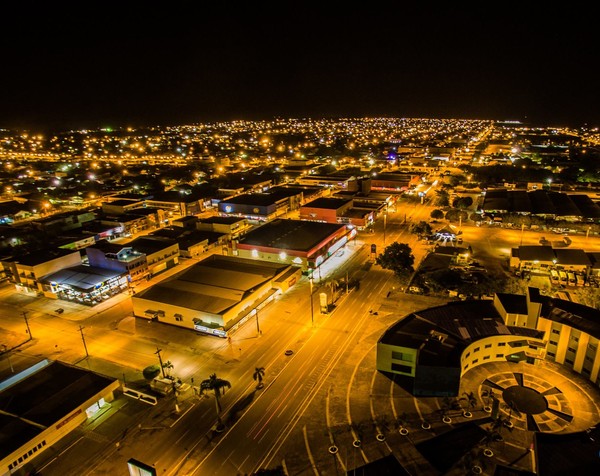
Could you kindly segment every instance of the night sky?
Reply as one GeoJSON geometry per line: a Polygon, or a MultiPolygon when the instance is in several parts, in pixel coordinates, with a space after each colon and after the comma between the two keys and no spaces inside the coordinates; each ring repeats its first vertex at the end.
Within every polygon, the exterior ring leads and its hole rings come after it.
{"type": "Polygon", "coordinates": [[[477,10],[452,5],[426,8],[407,7],[404,2],[384,3],[368,2],[369,7],[354,10],[349,4],[336,10],[318,3],[285,2],[298,8],[247,2],[243,8],[230,2],[220,8],[197,6],[207,2],[120,2],[68,2],[60,11],[35,4],[13,7],[2,14],[0,37],[0,128],[54,129],[186,124],[239,119],[271,119],[275,117],[398,117],[504,119],[520,120],[536,125],[600,126],[600,80],[596,72],[600,42],[593,14],[568,3],[563,10],[524,9],[517,3],[483,3],[477,10]]]}

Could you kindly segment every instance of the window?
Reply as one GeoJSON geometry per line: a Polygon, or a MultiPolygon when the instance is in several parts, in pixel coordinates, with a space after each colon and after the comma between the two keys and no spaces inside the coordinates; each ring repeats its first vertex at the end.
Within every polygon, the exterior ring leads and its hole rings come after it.
{"type": "Polygon", "coordinates": [[[504,354],[496,354],[496,356],[494,357],[499,358],[503,358],[504,356],[504,354]]]}
{"type": "Polygon", "coordinates": [[[555,341],[551,340],[550,339],[549,344],[557,346],[555,345],[559,344],[555,341]]]}
{"type": "Polygon", "coordinates": [[[492,344],[486,344],[484,348],[487,349],[492,347],[492,344]]]}
{"type": "Polygon", "coordinates": [[[582,374],[584,374],[588,376],[589,376],[591,375],[591,371],[585,368],[582,369],[582,374]]]}
{"type": "Polygon", "coordinates": [[[176,313],[175,315],[174,313],[175,320],[178,321],[183,321],[183,316],[180,314],[176,313]]]}
{"type": "Polygon", "coordinates": [[[554,334],[560,334],[560,331],[556,329],[553,329],[552,332],[554,334]]]}
{"type": "Polygon", "coordinates": [[[465,358],[468,358],[470,356],[470,352],[468,352],[465,356],[465,358]]]}
{"type": "Polygon", "coordinates": [[[393,363],[392,364],[392,370],[399,372],[411,374],[412,372],[412,367],[404,365],[393,363]]]}
{"type": "Polygon", "coordinates": [[[480,349],[480,347],[478,347],[473,350],[474,353],[479,351],[480,349]]]}
{"type": "Polygon", "coordinates": [[[472,364],[474,364],[478,363],[478,359],[474,359],[472,362],[472,364]]]}
{"type": "Polygon", "coordinates": [[[397,360],[405,361],[406,362],[413,362],[414,357],[412,354],[408,353],[398,352],[392,351],[392,359],[397,360]]]}
{"type": "Polygon", "coordinates": [[[551,352],[547,352],[547,355],[551,357],[555,357],[556,355],[555,353],[551,352]]]}
{"type": "Polygon", "coordinates": [[[498,347],[506,346],[506,343],[504,342],[500,342],[502,343],[498,343],[498,347]]]}
{"type": "Polygon", "coordinates": [[[575,353],[576,353],[576,349],[571,347],[568,347],[568,351],[575,353]]]}
{"type": "Polygon", "coordinates": [[[585,356],[585,360],[589,362],[592,362],[592,364],[594,360],[595,359],[589,356],[585,356]]]}
{"type": "Polygon", "coordinates": [[[488,355],[486,356],[485,357],[484,355],[483,360],[489,360],[490,358],[490,356],[488,355]]]}
{"type": "Polygon", "coordinates": [[[565,363],[570,364],[568,365],[573,365],[574,363],[574,361],[569,359],[565,359],[565,363]]]}

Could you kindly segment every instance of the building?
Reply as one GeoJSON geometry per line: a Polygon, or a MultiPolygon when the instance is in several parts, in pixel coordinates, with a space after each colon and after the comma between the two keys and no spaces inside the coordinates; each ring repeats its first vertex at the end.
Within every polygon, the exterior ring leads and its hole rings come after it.
{"type": "Polygon", "coordinates": [[[255,222],[263,222],[270,221],[290,211],[297,210],[304,199],[303,188],[279,187],[274,187],[265,192],[257,193],[245,193],[229,198],[223,200],[218,203],[218,210],[221,215],[228,216],[243,217],[255,222]]]}
{"type": "Polygon", "coordinates": [[[408,173],[386,173],[382,174],[378,174],[371,178],[371,189],[377,191],[395,191],[397,192],[409,190],[422,183],[422,177],[420,174],[408,173]]]}
{"type": "Polygon", "coordinates": [[[34,366],[0,383],[0,406],[2,410],[0,418],[0,474],[12,474],[27,466],[29,461],[50,447],[105,408],[114,400],[114,392],[121,387],[119,381],[87,370],[56,361],[43,360],[34,366]]]}
{"type": "Polygon", "coordinates": [[[150,197],[145,200],[145,206],[164,210],[169,218],[176,216],[182,216],[195,215],[203,212],[210,203],[210,199],[203,193],[196,192],[191,190],[183,190],[179,191],[168,191],[155,194],[153,197],[150,197]]]}
{"type": "Polygon", "coordinates": [[[593,264],[590,255],[581,249],[569,248],[556,248],[546,245],[522,245],[511,250],[510,265],[511,269],[518,271],[522,271],[548,273],[552,269],[576,272],[586,276],[591,273],[593,264]]]}
{"type": "Polygon", "coordinates": [[[33,252],[23,256],[6,258],[1,260],[7,277],[15,286],[18,291],[26,294],[39,295],[43,294],[42,278],[50,274],[66,268],[82,264],[82,257],[79,251],[58,248],[33,252]]]}
{"type": "Polygon", "coordinates": [[[229,240],[238,238],[244,234],[252,228],[247,219],[243,217],[229,216],[215,216],[211,217],[199,219],[196,224],[196,230],[214,232],[227,235],[229,240]]]}
{"type": "MultiPolygon", "coordinates": [[[[454,396],[458,394],[461,376],[475,366],[493,361],[522,360],[533,361],[537,358],[543,358],[543,333],[531,328],[519,327],[516,322],[511,322],[512,316],[503,309],[503,296],[496,295],[494,301],[478,300],[455,302],[413,313],[389,328],[379,340],[377,346],[377,370],[398,375],[400,385],[415,396],[454,396]]],[[[510,303],[511,311],[515,304],[510,303]]],[[[523,310],[524,306],[520,306],[519,311],[523,310]]]]}
{"type": "Polygon", "coordinates": [[[210,249],[216,246],[222,246],[226,247],[229,240],[227,235],[212,231],[207,231],[173,226],[162,228],[152,233],[147,237],[164,237],[176,241],[179,249],[179,255],[184,258],[197,258],[210,249]]]}
{"type": "Polygon", "coordinates": [[[135,316],[182,327],[222,337],[226,336],[249,318],[255,315],[258,309],[267,304],[277,293],[285,291],[296,283],[301,276],[300,268],[284,263],[276,263],[217,255],[212,255],[183,272],[133,296],[133,307],[135,316]]]}
{"type": "Polygon", "coordinates": [[[179,246],[177,240],[159,236],[149,235],[137,238],[128,244],[138,251],[146,255],[146,264],[148,272],[148,276],[151,277],[175,266],[179,263],[179,246]]]}
{"type": "Polygon", "coordinates": [[[147,257],[144,253],[134,249],[131,245],[125,245],[112,243],[102,240],[94,245],[86,248],[85,251],[89,265],[94,267],[116,271],[118,273],[126,273],[130,282],[134,282],[146,277],[148,273],[147,257]]]}
{"type": "Polygon", "coordinates": [[[556,258],[553,248],[551,246],[543,245],[523,245],[511,249],[510,264],[510,268],[514,270],[528,270],[548,270],[554,266],[556,258]]]}
{"type": "Polygon", "coordinates": [[[234,242],[234,253],[241,257],[294,265],[299,266],[305,271],[309,270],[315,270],[330,257],[343,247],[351,239],[357,234],[355,229],[342,224],[325,223],[299,220],[283,220],[279,219],[261,226],[249,232],[238,243],[234,242]]]}
{"type": "Polygon", "coordinates": [[[600,386],[600,354],[598,350],[600,335],[600,311],[572,302],[540,295],[538,288],[528,288],[527,295],[496,294],[493,301],[479,300],[455,302],[413,313],[394,324],[382,335],[377,345],[377,369],[397,376],[401,385],[416,396],[457,396],[461,376],[474,367],[488,362],[499,361],[524,362],[535,365],[536,361],[544,359],[559,363],[589,379],[595,386],[600,386]]]}
{"type": "Polygon", "coordinates": [[[558,218],[571,221],[596,220],[600,219],[600,206],[585,194],[571,194],[542,190],[518,190],[494,189],[486,191],[481,209],[484,214],[509,213],[517,213],[525,215],[532,215],[549,218],[558,218]]]}
{"type": "Polygon", "coordinates": [[[39,281],[42,286],[44,296],[55,299],[70,301],[92,306],[106,300],[115,295],[128,289],[128,274],[124,271],[116,271],[81,264],[77,266],[66,268],[43,277],[39,281]]]}

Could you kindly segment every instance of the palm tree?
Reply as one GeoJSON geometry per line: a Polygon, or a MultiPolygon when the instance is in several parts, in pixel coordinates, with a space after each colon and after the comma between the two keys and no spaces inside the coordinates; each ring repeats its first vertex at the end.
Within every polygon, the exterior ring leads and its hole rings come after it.
{"type": "Polygon", "coordinates": [[[166,369],[166,378],[170,378],[171,372],[174,367],[172,363],[169,361],[167,361],[162,364],[163,369],[166,369]]]}
{"type": "Polygon", "coordinates": [[[259,389],[263,387],[263,383],[262,382],[265,372],[265,371],[264,367],[256,367],[254,372],[253,375],[253,379],[258,382],[257,387],[255,388],[259,389]]]}
{"type": "Polygon", "coordinates": [[[220,416],[221,409],[220,398],[225,392],[225,388],[231,388],[231,383],[228,381],[217,377],[217,376],[214,372],[209,378],[202,381],[200,385],[200,396],[206,391],[211,390],[214,392],[215,398],[218,426],[219,427],[223,426],[220,416]]]}
{"type": "Polygon", "coordinates": [[[477,399],[473,391],[467,392],[466,391],[462,394],[465,395],[465,398],[461,398],[461,400],[466,400],[468,401],[469,409],[474,410],[477,403],[477,399]]]}

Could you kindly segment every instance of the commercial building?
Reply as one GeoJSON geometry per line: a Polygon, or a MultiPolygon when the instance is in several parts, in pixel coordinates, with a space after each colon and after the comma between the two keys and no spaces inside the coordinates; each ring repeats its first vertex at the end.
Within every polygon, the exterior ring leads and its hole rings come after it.
{"type": "Polygon", "coordinates": [[[87,247],[85,251],[90,265],[93,266],[127,273],[131,282],[150,277],[175,266],[179,261],[179,249],[177,241],[167,238],[156,236],[144,236],[136,239],[125,245],[113,243],[102,240],[94,245],[87,247]]]}
{"type": "Polygon", "coordinates": [[[183,272],[133,296],[133,310],[135,316],[215,335],[225,337],[274,297],[277,293],[285,291],[296,283],[301,276],[301,269],[285,263],[276,263],[219,255],[211,255],[183,272]]]}
{"type": "Polygon", "coordinates": [[[42,285],[41,279],[47,275],[65,268],[82,264],[82,258],[80,252],[76,250],[68,250],[57,248],[34,252],[23,256],[6,258],[1,261],[6,275],[11,282],[15,284],[16,289],[20,292],[32,295],[41,295],[44,291],[42,285]]]}
{"type": "Polygon", "coordinates": [[[369,226],[373,223],[375,215],[375,210],[358,209],[354,207],[354,200],[351,198],[318,198],[301,206],[299,217],[303,220],[317,221],[329,223],[337,223],[353,225],[359,229],[363,229],[369,226]]]}
{"type": "Polygon", "coordinates": [[[486,191],[481,209],[484,214],[509,213],[519,213],[525,215],[532,215],[550,218],[560,218],[573,221],[588,220],[600,220],[600,206],[596,203],[586,194],[571,194],[542,190],[534,190],[530,191],[520,190],[494,189],[486,191]]]}
{"type": "Polygon", "coordinates": [[[51,298],[75,302],[92,306],[128,289],[128,274],[123,271],[115,271],[81,264],[76,266],[63,269],[40,278],[44,296],[51,298]]]}
{"type": "Polygon", "coordinates": [[[241,257],[299,266],[304,270],[315,270],[330,257],[343,247],[351,239],[356,235],[356,229],[342,224],[325,223],[299,220],[283,220],[279,219],[263,225],[249,232],[238,242],[234,244],[234,251],[241,257]]]}
{"type": "Polygon", "coordinates": [[[593,259],[591,255],[580,249],[572,248],[555,248],[545,245],[522,245],[511,250],[510,265],[511,269],[518,271],[526,271],[548,273],[552,269],[576,272],[586,276],[592,272],[593,263],[593,259]]]}
{"type": "Polygon", "coordinates": [[[27,466],[30,460],[44,451],[110,404],[114,399],[114,392],[121,387],[119,381],[87,370],[56,361],[43,360],[34,366],[0,383],[0,469],[0,474],[12,474],[27,466]]]}
{"type": "Polygon", "coordinates": [[[252,221],[259,222],[264,222],[272,220],[290,211],[297,210],[304,199],[303,188],[281,187],[273,187],[265,192],[259,193],[244,193],[231,198],[224,199],[218,203],[218,210],[221,215],[229,216],[244,217],[252,221]]]}

